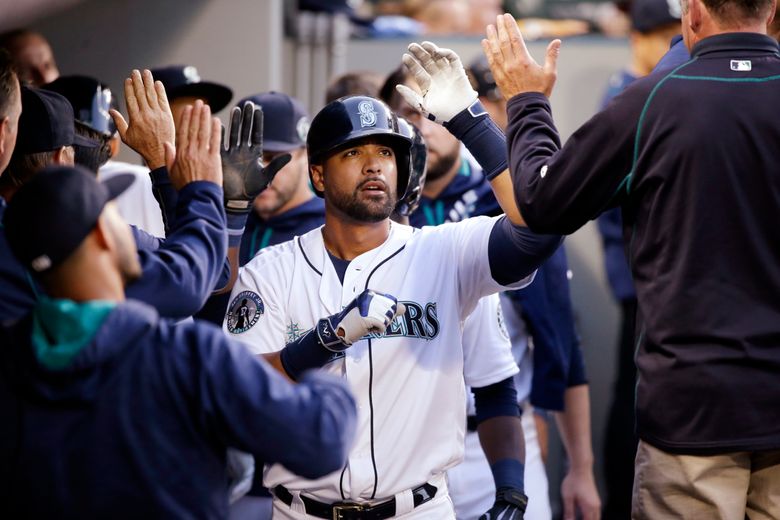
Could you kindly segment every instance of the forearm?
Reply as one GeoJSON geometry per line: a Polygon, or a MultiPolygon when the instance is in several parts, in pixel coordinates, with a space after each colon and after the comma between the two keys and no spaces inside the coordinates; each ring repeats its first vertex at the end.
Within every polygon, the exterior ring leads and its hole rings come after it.
{"type": "Polygon", "coordinates": [[[589,389],[588,385],[579,385],[568,388],[565,395],[565,411],[555,413],[555,420],[570,461],[572,471],[579,472],[591,472],[593,467],[593,456],[591,436],[589,389]]]}
{"type": "Polygon", "coordinates": [[[520,417],[502,416],[493,417],[482,422],[478,425],[477,430],[481,445],[490,466],[503,459],[511,459],[524,463],[525,455],[524,436],[520,417]]]}
{"type": "Polygon", "coordinates": [[[176,218],[176,210],[178,198],[178,193],[171,183],[167,168],[164,166],[151,170],[149,173],[152,183],[152,192],[160,207],[164,225],[166,236],[171,232],[176,218]]]}
{"type": "Polygon", "coordinates": [[[461,112],[444,125],[454,136],[461,140],[483,169],[499,204],[511,222],[518,225],[524,225],[522,218],[514,197],[514,190],[508,168],[506,139],[503,133],[491,119],[480,102],[476,100],[471,106],[461,112]]]}

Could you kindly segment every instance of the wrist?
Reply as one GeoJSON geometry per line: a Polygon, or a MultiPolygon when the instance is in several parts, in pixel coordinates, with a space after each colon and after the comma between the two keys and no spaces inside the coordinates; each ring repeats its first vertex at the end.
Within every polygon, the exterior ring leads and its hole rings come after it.
{"type": "Polygon", "coordinates": [[[506,458],[493,463],[490,467],[496,489],[499,490],[503,488],[508,489],[524,490],[524,464],[519,460],[510,458],[506,458]]]}
{"type": "Polygon", "coordinates": [[[226,225],[228,236],[228,247],[230,248],[239,246],[244,232],[249,213],[247,212],[237,212],[226,210],[226,225]]]}
{"type": "Polygon", "coordinates": [[[506,141],[504,134],[490,118],[482,104],[477,100],[468,107],[460,112],[448,122],[443,125],[465,145],[483,169],[486,179],[491,180],[508,168],[506,141]]]}
{"type": "Polygon", "coordinates": [[[300,338],[286,345],[284,349],[280,352],[280,359],[283,366],[288,375],[294,380],[298,380],[301,375],[309,369],[320,368],[341,354],[326,349],[321,342],[317,331],[312,330],[300,338]]]}

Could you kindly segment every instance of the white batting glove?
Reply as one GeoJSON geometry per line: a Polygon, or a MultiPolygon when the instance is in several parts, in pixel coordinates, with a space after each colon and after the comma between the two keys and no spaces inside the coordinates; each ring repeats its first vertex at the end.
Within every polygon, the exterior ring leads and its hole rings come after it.
{"type": "Polygon", "coordinates": [[[421,44],[411,43],[408,48],[409,53],[404,54],[402,60],[422,92],[421,94],[404,85],[397,85],[396,90],[410,105],[438,123],[448,122],[456,115],[470,106],[477,99],[478,94],[471,86],[459,56],[452,50],[438,47],[434,44],[426,41],[421,44]]]}
{"type": "Polygon", "coordinates": [[[321,343],[331,351],[342,351],[369,333],[382,334],[393,320],[405,312],[405,306],[390,295],[375,292],[371,290],[365,290],[343,310],[334,316],[321,320],[317,328],[321,343]],[[333,338],[334,332],[337,337],[333,338]]]}

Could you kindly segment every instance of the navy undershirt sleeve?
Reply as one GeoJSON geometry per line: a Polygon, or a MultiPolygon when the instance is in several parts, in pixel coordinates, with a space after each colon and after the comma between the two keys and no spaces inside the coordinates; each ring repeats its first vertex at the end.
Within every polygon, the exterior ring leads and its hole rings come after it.
{"type": "Polygon", "coordinates": [[[517,394],[513,377],[508,378],[488,386],[477,388],[471,388],[475,398],[476,420],[478,424],[493,417],[506,416],[514,417],[521,415],[517,401],[517,394]]]}
{"type": "Polygon", "coordinates": [[[489,263],[492,277],[498,283],[502,285],[510,285],[521,280],[529,275],[547,258],[558,248],[562,241],[561,236],[534,233],[524,226],[514,225],[505,215],[496,222],[490,234],[488,248],[489,263]]]}

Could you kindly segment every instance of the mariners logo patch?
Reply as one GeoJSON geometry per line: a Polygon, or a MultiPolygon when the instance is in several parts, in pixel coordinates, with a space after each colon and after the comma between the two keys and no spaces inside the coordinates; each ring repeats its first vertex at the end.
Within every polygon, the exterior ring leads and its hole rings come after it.
{"type": "Polygon", "coordinates": [[[264,304],[260,296],[251,291],[243,291],[234,298],[229,307],[227,315],[227,326],[230,333],[237,334],[243,333],[253,327],[264,312],[264,304]]]}
{"type": "Polygon", "coordinates": [[[369,101],[361,101],[358,105],[358,109],[360,117],[361,127],[375,126],[377,122],[377,118],[378,114],[374,108],[373,102],[369,101]]]}

